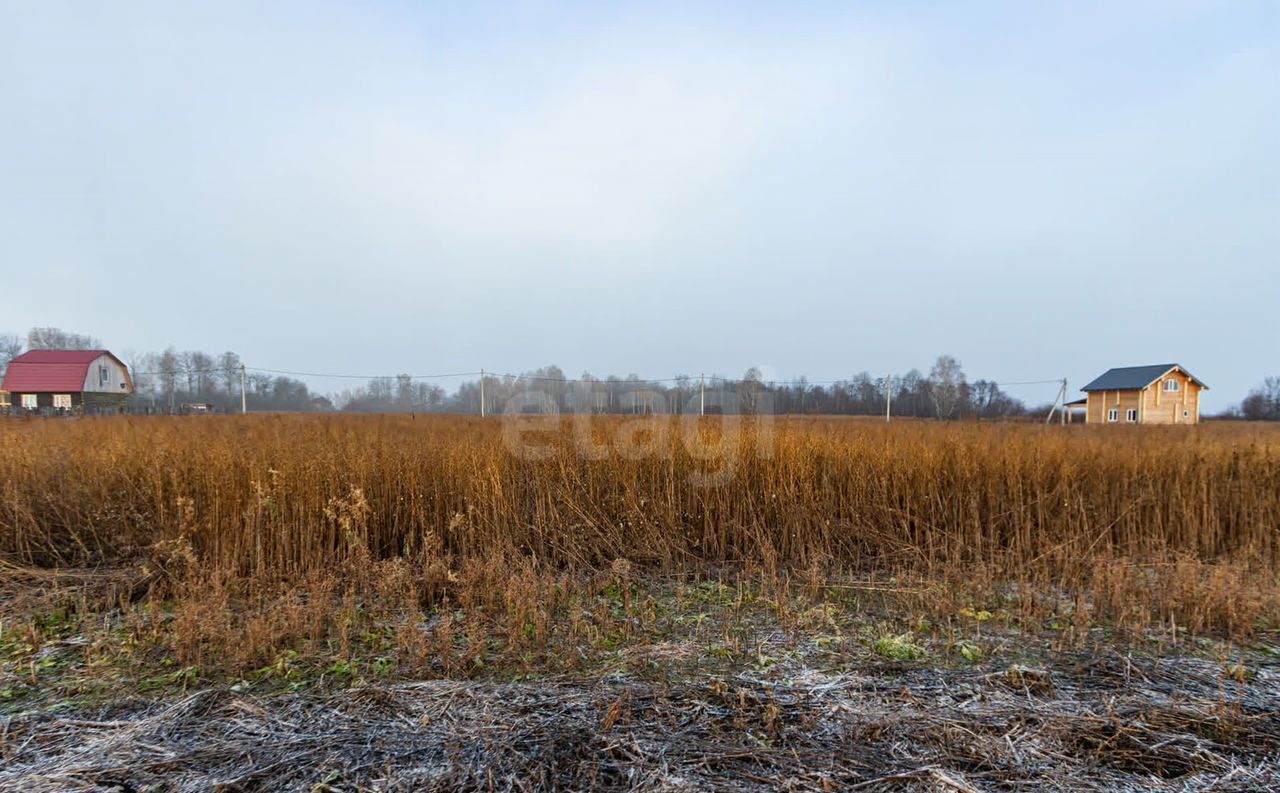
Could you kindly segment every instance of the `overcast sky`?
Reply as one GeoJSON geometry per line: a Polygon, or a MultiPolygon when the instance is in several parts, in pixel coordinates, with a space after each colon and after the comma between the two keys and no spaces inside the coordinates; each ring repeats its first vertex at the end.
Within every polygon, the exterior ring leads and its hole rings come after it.
{"type": "MultiPolygon", "coordinates": [[[[97,336],[113,349],[233,349],[256,367],[367,374],[521,370],[556,362],[569,373],[736,374],[755,364],[777,377],[833,378],[927,367],[943,351],[957,356],[971,377],[1014,380],[1069,377],[1073,390],[1110,366],[1180,361],[1212,387],[1206,409],[1225,408],[1280,365],[1280,2],[1199,2],[688,4],[521,3],[461,11],[467,4],[0,1],[0,332],[48,324],[97,336]]],[[[1028,401],[1051,400],[1053,386],[1013,389],[1028,401]]],[[[312,380],[323,391],[351,383],[312,380]]]]}

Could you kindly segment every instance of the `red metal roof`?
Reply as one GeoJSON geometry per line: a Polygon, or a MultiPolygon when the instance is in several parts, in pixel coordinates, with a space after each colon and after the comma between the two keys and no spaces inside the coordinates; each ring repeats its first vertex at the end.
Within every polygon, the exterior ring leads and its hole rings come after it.
{"type": "Polygon", "coordinates": [[[115,357],[105,350],[33,350],[13,358],[9,364],[0,390],[16,393],[69,393],[82,391],[88,374],[89,366],[103,354],[115,357]]]}

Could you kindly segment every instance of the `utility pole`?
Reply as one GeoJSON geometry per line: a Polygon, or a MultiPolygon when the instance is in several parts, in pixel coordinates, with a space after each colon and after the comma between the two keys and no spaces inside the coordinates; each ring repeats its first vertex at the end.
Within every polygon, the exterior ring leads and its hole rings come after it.
{"type": "Polygon", "coordinates": [[[700,409],[699,414],[700,416],[705,415],[705,373],[700,373],[700,409]]]}
{"type": "Polygon", "coordinates": [[[480,371],[480,414],[482,418],[486,416],[485,395],[485,371],[482,367],[480,371]]]}
{"type": "Polygon", "coordinates": [[[240,368],[242,414],[247,414],[246,380],[246,368],[243,362],[240,368]]]}
{"type": "Polygon", "coordinates": [[[891,373],[887,378],[886,385],[886,408],[885,413],[886,423],[891,422],[891,405],[893,382],[893,377],[891,373]]]}
{"type": "Polygon", "coordinates": [[[1067,381],[1064,377],[1060,384],[1060,389],[1058,395],[1050,409],[1046,417],[1045,424],[1050,424],[1054,415],[1054,411],[1058,409],[1060,404],[1062,405],[1061,409],[1060,418],[1061,422],[1065,425],[1065,407],[1067,388],[1067,381]]]}

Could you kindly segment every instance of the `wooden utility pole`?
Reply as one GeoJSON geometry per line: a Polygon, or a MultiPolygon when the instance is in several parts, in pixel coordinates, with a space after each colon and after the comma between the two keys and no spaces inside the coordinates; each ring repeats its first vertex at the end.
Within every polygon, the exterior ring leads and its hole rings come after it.
{"type": "Polygon", "coordinates": [[[486,416],[485,393],[485,371],[482,367],[480,371],[480,414],[482,418],[486,416]]]}
{"type": "Polygon", "coordinates": [[[247,414],[246,380],[246,366],[242,363],[240,371],[242,406],[242,414],[247,414]]]}
{"type": "Polygon", "coordinates": [[[700,373],[700,408],[699,415],[705,415],[705,373],[700,373]]]}

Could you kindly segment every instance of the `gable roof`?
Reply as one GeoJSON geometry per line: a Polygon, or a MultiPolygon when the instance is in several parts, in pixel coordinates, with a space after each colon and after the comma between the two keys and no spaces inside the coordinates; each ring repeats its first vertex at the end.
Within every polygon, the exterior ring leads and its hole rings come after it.
{"type": "Polygon", "coordinates": [[[65,393],[82,392],[90,365],[104,354],[124,368],[123,363],[107,350],[33,350],[13,358],[9,364],[0,390],[12,392],[44,393],[55,392],[65,393]]]}
{"type": "Polygon", "coordinates": [[[1204,389],[1209,387],[1177,363],[1111,368],[1082,388],[1083,392],[1096,391],[1142,389],[1175,369],[1181,371],[1204,389]]]}

